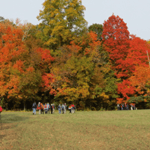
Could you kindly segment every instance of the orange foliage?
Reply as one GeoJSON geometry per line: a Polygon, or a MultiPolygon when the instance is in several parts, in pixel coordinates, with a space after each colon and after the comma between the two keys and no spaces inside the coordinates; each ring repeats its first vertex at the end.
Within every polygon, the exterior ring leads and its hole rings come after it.
{"type": "Polygon", "coordinates": [[[72,52],[78,54],[84,52],[85,55],[89,54],[91,52],[96,48],[101,45],[101,42],[97,40],[97,34],[91,31],[90,33],[86,34],[79,38],[75,39],[75,40],[70,42],[70,45],[67,46],[72,52]]]}
{"type": "Polygon", "coordinates": [[[33,67],[29,67],[25,70],[28,72],[33,72],[34,70],[34,68],[33,67]]]}
{"type": "Polygon", "coordinates": [[[145,89],[145,85],[148,84],[150,84],[150,68],[148,67],[141,66],[137,66],[135,72],[132,74],[134,75],[129,78],[131,82],[132,86],[136,87],[136,90],[138,93],[141,92],[142,89],[145,89]]]}
{"type": "Polygon", "coordinates": [[[12,25],[11,23],[7,22],[5,23],[0,23],[0,69],[0,85],[1,83],[0,92],[1,90],[0,94],[1,96],[6,95],[4,94],[8,91],[10,92],[8,93],[17,92],[17,86],[19,82],[19,78],[15,74],[11,74],[11,72],[12,68],[16,69],[20,72],[22,73],[24,72],[23,67],[24,67],[23,62],[18,58],[25,52],[26,52],[24,43],[22,41],[23,31],[20,29],[12,25]]]}
{"type": "Polygon", "coordinates": [[[22,73],[24,72],[23,67],[24,69],[24,62],[20,60],[17,60],[15,64],[13,66],[14,69],[16,69],[22,73]]]}
{"type": "MultiPolygon", "coordinates": [[[[27,30],[22,27],[21,25],[20,27],[14,26],[10,23],[7,23],[3,22],[5,23],[0,23],[0,74],[0,96],[4,96],[7,92],[8,93],[8,97],[13,95],[17,94],[19,98],[23,98],[27,93],[21,93],[21,87],[22,89],[25,84],[25,87],[24,92],[27,91],[26,88],[28,85],[32,87],[29,89],[33,94],[35,90],[31,88],[33,87],[38,85],[40,89],[41,84],[35,79],[34,83],[31,82],[32,78],[37,77],[39,80],[38,75],[42,74],[41,75],[43,80],[42,88],[43,86],[44,91],[49,90],[53,88],[51,85],[54,80],[54,76],[48,72],[47,73],[47,68],[51,69],[51,63],[54,59],[50,54],[50,50],[39,48],[37,48],[37,46],[33,44],[33,48],[32,45],[28,50],[23,40],[24,34],[25,34],[22,29],[27,30]],[[23,80],[23,84],[21,84],[21,80],[23,80]],[[37,71],[39,74],[36,76],[37,71]]],[[[54,93],[53,89],[50,93],[54,93]]]]}

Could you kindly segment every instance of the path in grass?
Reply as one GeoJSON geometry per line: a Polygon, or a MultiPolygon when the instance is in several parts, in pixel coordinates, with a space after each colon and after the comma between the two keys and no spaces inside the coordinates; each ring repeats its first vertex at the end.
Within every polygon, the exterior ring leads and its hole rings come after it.
{"type": "Polygon", "coordinates": [[[15,112],[11,113],[3,112],[2,115],[2,130],[0,126],[0,150],[8,150],[31,150],[49,150],[54,149],[61,150],[74,150],[78,149],[95,150],[103,149],[105,150],[116,149],[120,150],[121,149],[142,150],[146,150],[150,149],[150,110],[140,110],[136,111],[115,111],[83,112],[77,112],[74,114],[57,114],[59,113],[52,114],[38,115],[34,115],[30,112],[23,113],[15,112]]]}

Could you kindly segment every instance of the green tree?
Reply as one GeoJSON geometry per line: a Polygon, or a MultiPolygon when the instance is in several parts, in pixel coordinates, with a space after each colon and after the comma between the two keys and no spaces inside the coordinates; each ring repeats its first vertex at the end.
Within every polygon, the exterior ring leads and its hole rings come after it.
{"type": "Polygon", "coordinates": [[[97,38],[98,40],[102,40],[102,37],[101,37],[103,30],[103,25],[99,24],[91,24],[93,25],[89,26],[88,30],[90,31],[88,32],[92,31],[96,33],[97,34],[97,38]]]}
{"type": "Polygon", "coordinates": [[[81,0],[45,0],[45,2],[43,4],[44,9],[41,11],[40,12],[38,17],[37,18],[37,19],[43,21],[39,24],[38,29],[37,36],[42,39],[42,40],[47,47],[50,48],[56,49],[58,46],[62,46],[64,43],[68,43],[67,44],[72,40],[73,36],[78,35],[85,27],[86,29],[87,24],[86,20],[84,18],[84,12],[85,8],[82,4],[81,0]]]}

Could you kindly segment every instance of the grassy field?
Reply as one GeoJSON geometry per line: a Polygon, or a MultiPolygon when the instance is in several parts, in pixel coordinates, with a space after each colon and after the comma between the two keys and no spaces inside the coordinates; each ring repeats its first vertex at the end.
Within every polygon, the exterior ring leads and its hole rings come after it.
{"type": "Polygon", "coordinates": [[[2,127],[0,126],[0,150],[50,150],[80,150],[84,149],[89,150],[122,150],[126,149],[135,150],[146,150],[150,149],[150,110],[139,110],[135,111],[88,111],[90,112],[82,111],[84,112],[79,111],[74,114],[58,114],[58,111],[54,114],[49,114],[39,115],[37,112],[37,115],[32,115],[32,112],[2,112],[1,117],[2,123],[2,127]]]}

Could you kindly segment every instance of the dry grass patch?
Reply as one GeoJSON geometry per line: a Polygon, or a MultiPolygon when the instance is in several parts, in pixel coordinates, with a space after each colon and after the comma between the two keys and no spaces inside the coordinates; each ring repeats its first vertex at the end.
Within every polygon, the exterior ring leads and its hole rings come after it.
{"type": "Polygon", "coordinates": [[[2,113],[2,121],[3,123],[2,130],[0,130],[0,135],[1,141],[0,145],[1,149],[7,150],[7,149],[11,150],[15,149],[24,150],[35,149],[39,150],[43,149],[44,150],[59,150],[72,149],[76,150],[85,149],[94,150],[104,149],[109,150],[114,149],[118,150],[122,149],[141,150],[139,149],[145,150],[150,149],[150,143],[149,145],[150,135],[150,110],[141,110],[137,111],[119,111],[97,112],[78,112],[75,114],[64,114],[59,115],[58,113],[54,114],[38,115],[32,115],[32,113],[2,113]]]}

